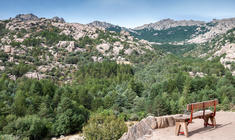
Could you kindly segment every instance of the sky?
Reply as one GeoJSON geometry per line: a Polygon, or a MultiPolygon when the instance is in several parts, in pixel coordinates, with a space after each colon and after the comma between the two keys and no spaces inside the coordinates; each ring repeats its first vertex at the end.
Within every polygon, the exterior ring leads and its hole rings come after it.
{"type": "Polygon", "coordinates": [[[235,17],[235,0],[0,0],[0,19],[7,19],[11,17],[14,17],[18,14],[23,14],[32,13],[40,17],[51,18],[55,16],[62,17],[68,22],[76,22],[86,24],[96,20],[108,22],[117,25],[131,28],[145,24],[156,22],[163,19],[170,18],[176,20],[188,20],[192,19],[195,20],[210,21],[213,19],[218,19],[235,17]]]}

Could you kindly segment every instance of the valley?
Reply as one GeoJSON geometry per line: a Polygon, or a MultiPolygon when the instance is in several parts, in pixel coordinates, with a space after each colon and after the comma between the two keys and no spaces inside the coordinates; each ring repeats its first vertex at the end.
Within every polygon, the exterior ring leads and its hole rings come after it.
{"type": "Polygon", "coordinates": [[[192,20],[179,20],[165,19],[152,23],[130,29],[109,23],[97,21],[86,24],[66,22],[63,18],[56,17],[50,18],[39,17],[33,14],[20,14],[12,18],[0,21],[0,139],[6,139],[19,140],[23,139],[32,140],[49,139],[79,133],[88,139],[119,139],[128,129],[124,121],[139,121],[148,116],[159,116],[184,113],[186,104],[218,98],[219,102],[217,110],[230,111],[235,111],[235,18],[218,19],[208,22],[192,20]]]}

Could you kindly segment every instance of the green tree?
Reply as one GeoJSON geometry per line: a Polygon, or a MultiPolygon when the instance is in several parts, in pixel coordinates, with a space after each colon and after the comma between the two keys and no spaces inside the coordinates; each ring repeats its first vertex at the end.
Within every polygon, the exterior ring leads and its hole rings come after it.
{"type": "Polygon", "coordinates": [[[17,116],[24,116],[26,112],[27,109],[25,97],[23,93],[23,91],[19,90],[18,92],[17,90],[16,96],[14,98],[14,102],[12,110],[17,116]]]}
{"type": "Polygon", "coordinates": [[[88,118],[89,113],[88,112],[84,107],[77,104],[72,101],[68,98],[67,97],[63,97],[58,105],[56,115],[56,120],[54,124],[53,125],[53,131],[52,133],[57,136],[63,134],[63,135],[72,133],[81,130],[83,126],[86,122],[88,118]]]}
{"type": "Polygon", "coordinates": [[[155,97],[154,100],[152,107],[153,105],[153,112],[156,116],[160,116],[165,115],[170,113],[170,110],[166,102],[163,98],[164,97],[162,97],[158,95],[158,96],[155,97]]]}

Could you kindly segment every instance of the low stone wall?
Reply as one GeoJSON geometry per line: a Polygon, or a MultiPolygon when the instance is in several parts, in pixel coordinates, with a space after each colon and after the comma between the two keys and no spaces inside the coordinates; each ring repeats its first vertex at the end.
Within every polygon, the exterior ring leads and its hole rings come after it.
{"type": "Polygon", "coordinates": [[[128,132],[124,133],[123,136],[118,140],[136,140],[144,136],[145,135],[151,135],[153,130],[160,128],[166,128],[164,127],[174,126],[175,124],[175,122],[174,117],[178,115],[170,115],[168,116],[163,116],[159,117],[149,116],[148,117],[143,119],[138,123],[129,128],[128,132]]]}

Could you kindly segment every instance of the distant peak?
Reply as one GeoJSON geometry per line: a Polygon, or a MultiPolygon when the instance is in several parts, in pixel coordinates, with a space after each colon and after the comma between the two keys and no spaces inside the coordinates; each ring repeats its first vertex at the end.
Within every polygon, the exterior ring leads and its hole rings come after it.
{"type": "Polygon", "coordinates": [[[167,18],[165,19],[163,19],[159,21],[160,23],[160,21],[164,22],[169,21],[175,21],[173,19],[167,18]]]}
{"type": "Polygon", "coordinates": [[[19,19],[23,21],[32,20],[38,20],[39,18],[35,15],[31,13],[27,14],[20,14],[16,15],[16,17],[14,18],[19,19]]]}
{"type": "Polygon", "coordinates": [[[206,22],[201,21],[187,20],[175,20],[168,18],[167,19],[163,19],[154,23],[147,24],[134,28],[136,30],[148,29],[161,30],[167,29],[172,27],[183,26],[191,26],[204,24],[206,22]]]}
{"type": "Polygon", "coordinates": [[[94,26],[101,27],[105,28],[116,27],[116,25],[113,25],[113,24],[101,21],[96,20],[88,24],[89,25],[94,26]]]}
{"type": "Polygon", "coordinates": [[[52,18],[53,21],[58,22],[65,23],[65,21],[62,17],[60,18],[57,16],[56,16],[52,18]]]}

